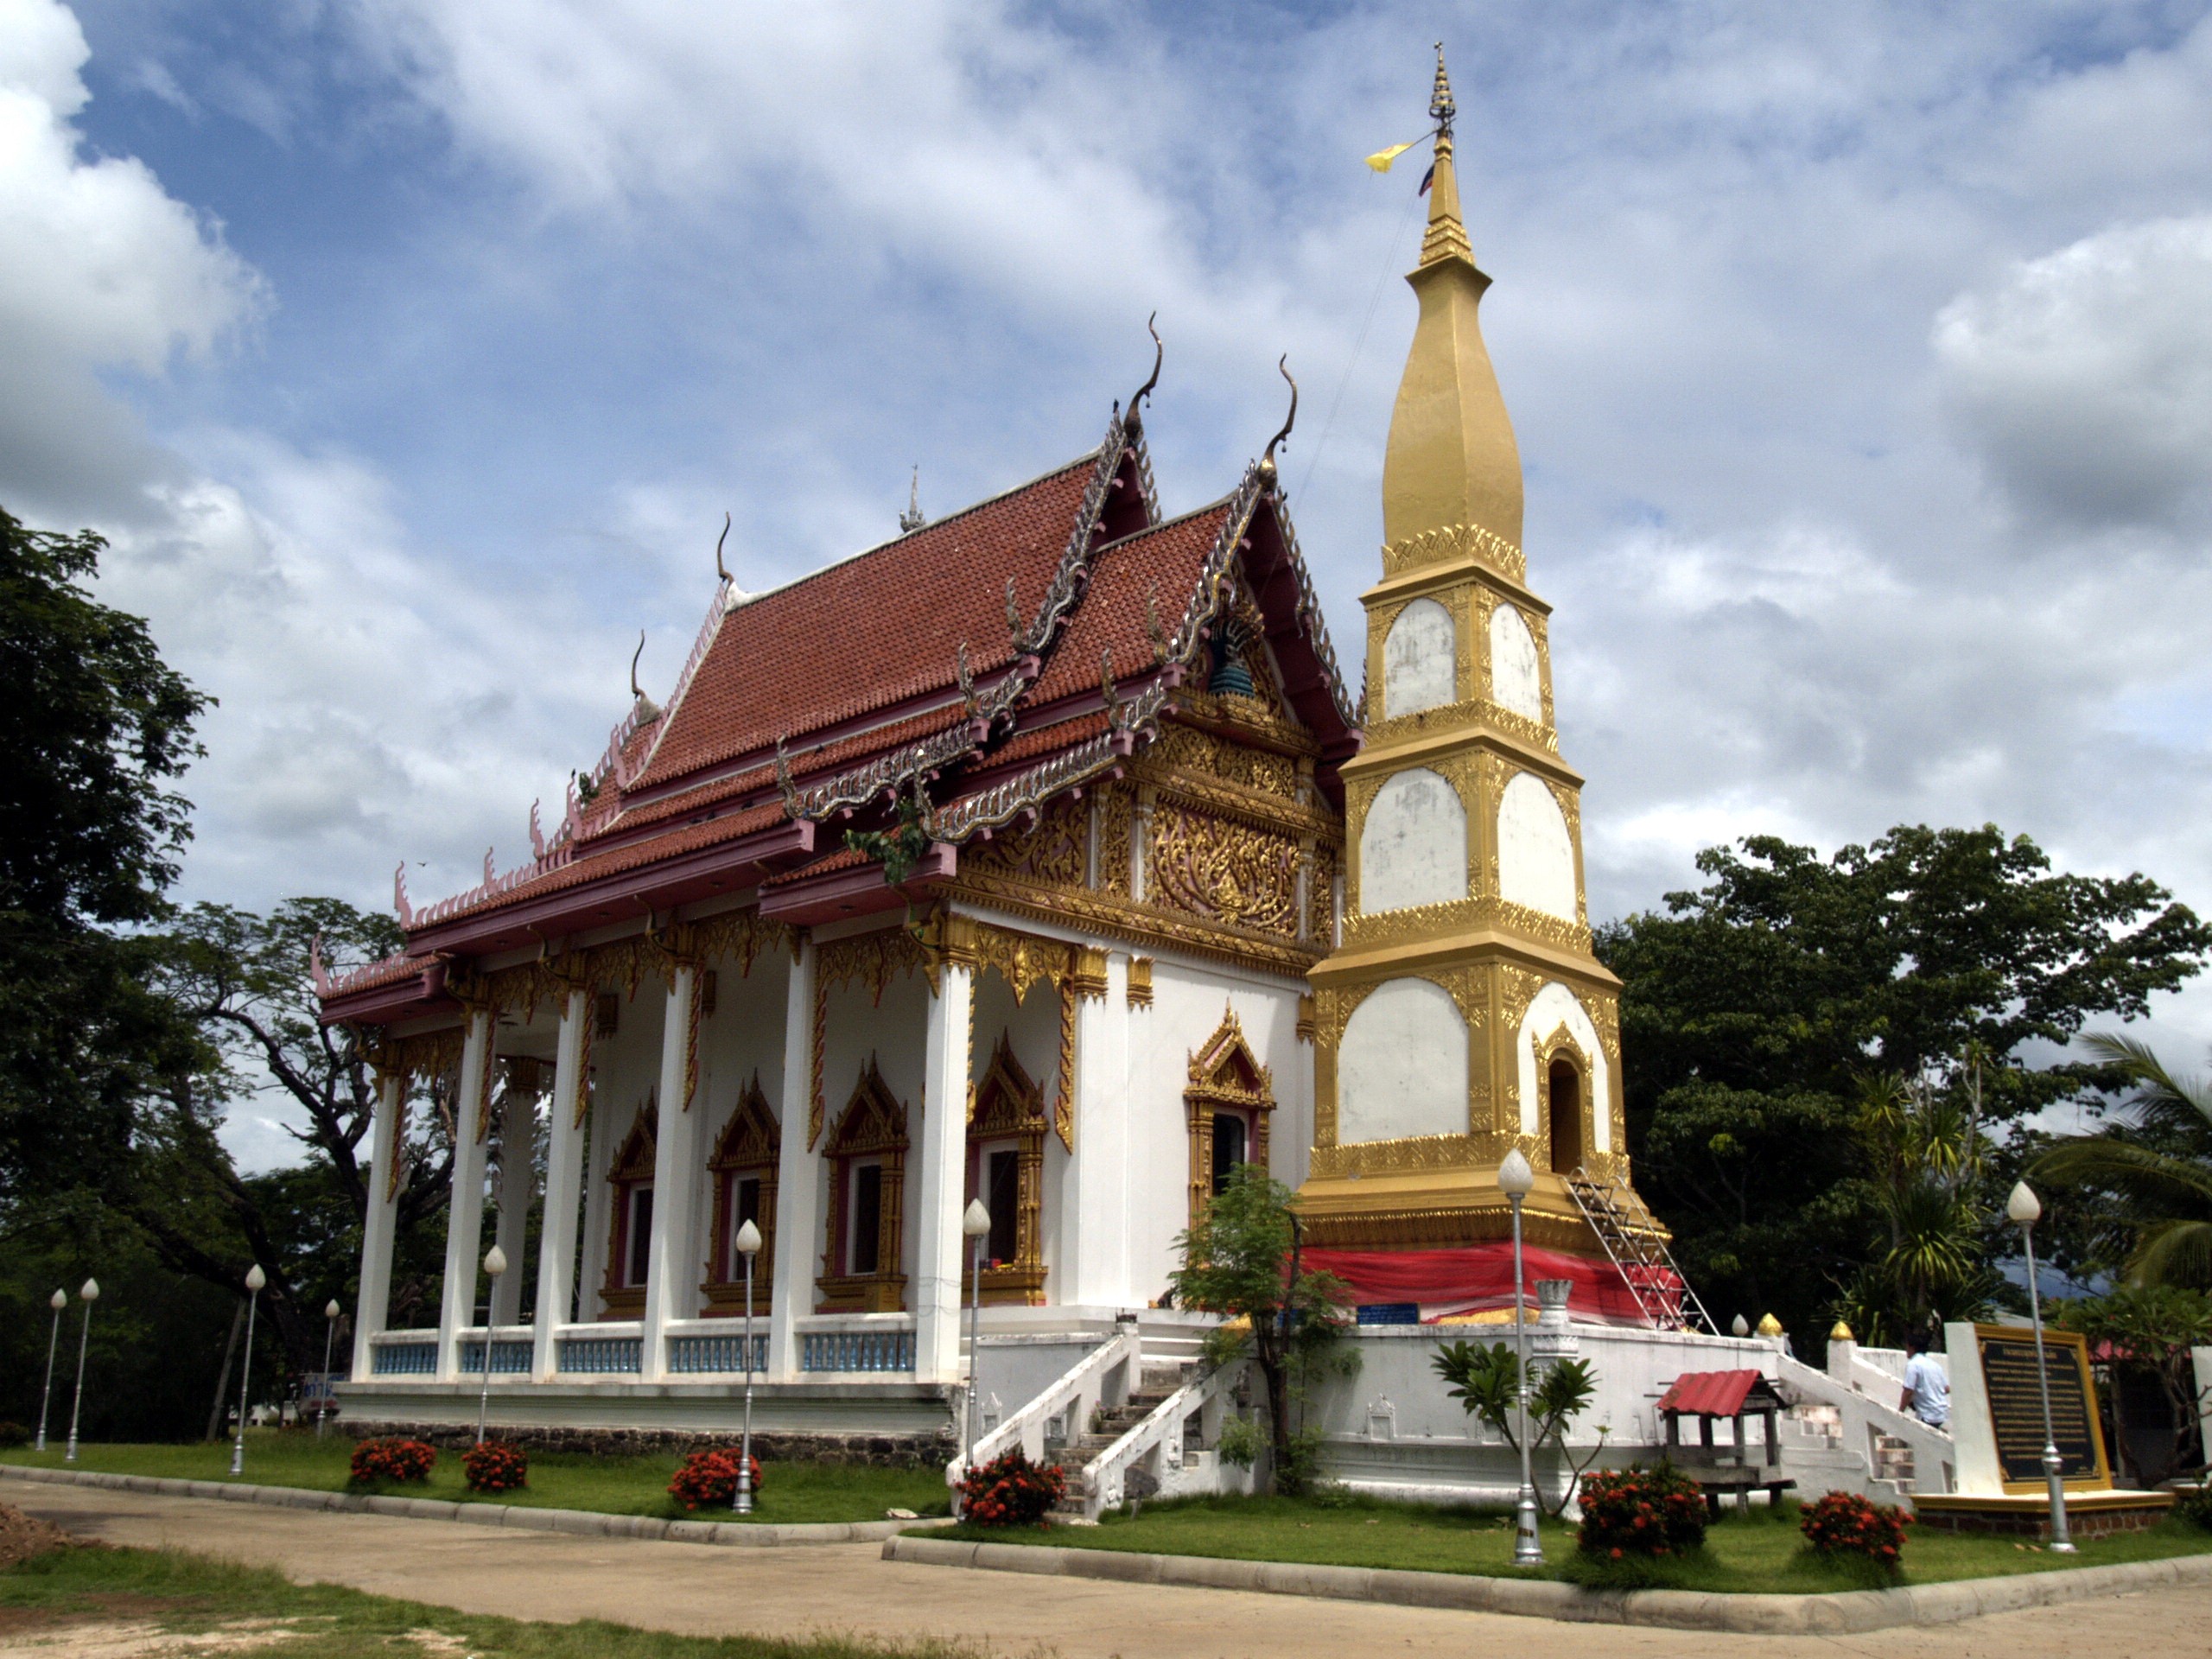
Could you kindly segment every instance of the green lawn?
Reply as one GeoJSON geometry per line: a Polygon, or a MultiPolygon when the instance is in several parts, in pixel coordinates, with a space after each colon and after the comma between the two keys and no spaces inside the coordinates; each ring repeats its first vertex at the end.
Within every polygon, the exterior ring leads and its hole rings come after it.
{"type": "MultiPolygon", "coordinates": [[[[616,1514],[686,1517],[688,1513],[667,1496],[668,1482],[682,1459],[671,1454],[624,1458],[532,1453],[529,1484],[523,1491],[484,1497],[466,1491],[459,1452],[443,1451],[425,1484],[364,1489],[453,1500],[503,1503],[616,1514]]],[[[891,1507],[906,1508],[924,1516],[947,1514],[950,1503],[941,1471],[762,1461],[762,1487],[751,1520],[766,1524],[880,1520],[891,1507]]],[[[242,1482],[327,1491],[347,1489],[352,1442],[334,1434],[319,1442],[310,1431],[248,1430],[242,1482]]],[[[218,1445],[85,1445],[75,1465],[66,1465],[59,1446],[41,1457],[22,1447],[0,1453],[2,1462],[169,1478],[227,1481],[232,1444],[218,1445]]],[[[735,1520],[728,1511],[701,1511],[688,1518],[735,1520]]]]}
{"type": "MultiPolygon", "coordinates": [[[[1515,1569],[1511,1517],[1496,1511],[1452,1510],[1332,1496],[1320,1500],[1223,1497],[1147,1503],[1135,1519],[1109,1513],[1097,1527],[1023,1531],[962,1527],[932,1531],[932,1537],[1261,1560],[1383,1567],[1499,1576],[1597,1579],[1577,1567],[1573,1529],[1547,1522],[1542,1529],[1546,1568],[1515,1569]]],[[[1870,1580],[1821,1561],[1802,1548],[1795,1504],[1728,1517],[1709,1529],[1704,1557],[1661,1566],[1645,1581],[1680,1588],[1732,1592],[1816,1592],[1866,1587],[1870,1580]]],[[[2150,1531],[2083,1542],[2070,1558],[2005,1540],[1910,1529],[1903,1582],[1910,1584],[2140,1560],[2212,1551],[2212,1535],[2175,1518],[2150,1531]]]]}
{"type": "MultiPolygon", "coordinates": [[[[287,1659],[982,1659],[982,1652],[931,1643],[893,1648],[836,1637],[794,1642],[743,1637],[684,1637],[596,1621],[567,1624],[535,1623],[473,1615],[334,1586],[295,1585],[277,1573],[176,1552],[65,1548],[0,1571],[0,1648],[65,1633],[73,1623],[148,1624],[180,1636],[238,1630],[238,1648],[287,1659]]],[[[219,1640],[198,1648],[202,1659],[220,1659],[226,1650],[219,1640]]]]}

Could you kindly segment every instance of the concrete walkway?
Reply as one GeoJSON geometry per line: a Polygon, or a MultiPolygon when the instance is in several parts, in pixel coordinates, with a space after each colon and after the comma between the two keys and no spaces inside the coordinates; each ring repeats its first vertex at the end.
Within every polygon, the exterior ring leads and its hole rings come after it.
{"type": "Polygon", "coordinates": [[[1077,1659],[1344,1659],[1382,1652],[1452,1659],[1491,1648],[1551,1659],[1699,1659],[1865,1655],[1870,1659],[2058,1659],[2059,1656],[2159,1654],[2163,1659],[2212,1659],[2212,1586],[2170,1589],[1922,1630],[1895,1629],[1853,1637],[1730,1637],[1187,1588],[1039,1578],[884,1561],[870,1543],[737,1552],[707,1546],[531,1533],[369,1515],[303,1512],[92,1489],[12,1485],[4,1496],[30,1514],[118,1544],[182,1548],[281,1569],[289,1575],[479,1612],[557,1622],[592,1618],[688,1634],[797,1637],[834,1630],[894,1641],[928,1636],[978,1640],[1001,1655],[1050,1652],[1077,1659]]]}

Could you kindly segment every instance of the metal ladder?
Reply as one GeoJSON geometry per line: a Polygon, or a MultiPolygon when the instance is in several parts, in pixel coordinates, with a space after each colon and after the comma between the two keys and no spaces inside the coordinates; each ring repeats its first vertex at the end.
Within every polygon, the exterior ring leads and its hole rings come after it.
{"type": "Polygon", "coordinates": [[[1621,1174],[1602,1183],[1580,1166],[1567,1178],[1567,1188],[1643,1313],[1655,1329],[1695,1330],[1718,1334],[1711,1319],[1672,1257],[1662,1232],[1639,1197],[1621,1174]]]}

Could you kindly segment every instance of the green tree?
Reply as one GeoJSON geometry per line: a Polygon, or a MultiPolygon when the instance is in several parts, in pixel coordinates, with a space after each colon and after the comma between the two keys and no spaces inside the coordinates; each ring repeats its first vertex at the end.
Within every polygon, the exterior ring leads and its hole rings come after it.
{"type": "MultiPolygon", "coordinates": [[[[1589,1361],[1577,1358],[1557,1361],[1534,1375],[1528,1403],[1532,1457],[1550,1443],[1567,1476],[1554,1495],[1537,1494],[1546,1511],[1555,1517],[1563,1514],[1584,1471],[1601,1453],[1609,1429],[1601,1424],[1598,1444],[1578,1463],[1567,1446],[1566,1433],[1573,1419],[1586,1409],[1596,1391],[1596,1376],[1589,1361]]],[[[1432,1357],[1433,1369],[1448,1383],[1447,1395],[1500,1436],[1518,1454],[1520,1359],[1513,1346],[1503,1342],[1485,1345],[1462,1340],[1441,1345],[1432,1357]]]]}
{"type": "MultiPolygon", "coordinates": [[[[1964,1055],[1978,1056],[1980,1122],[1993,1128],[2116,1080],[2107,1066],[2040,1058],[2069,1043],[2093,1016],[2140,1017],[2152,994],[2183,984],[2212,951],[2212,931],[2145,875],[2097,879],[2055,872],[2033,842],[1998,831],[1905,826],[1827,858],[1776,837],[1755,837],[1699,855],[1707,886],[1668,895],[1664,912],[1637,913],[1599,931],[1599,956],[1623,978],[1622,1029],[1629,1129],[1640,1189],[1675,1236],[1677,1255],[1709,1307],[1775,1315],[1816,1342],[1848,1289],[1894,1248],[1859,1115],[1869,1079],[1888,1073],[1954,1102],[1969,1085],[1964,1055]]],[[[2001,1231],[1982,1229],[1982,1257],[2004,1248],[2001,1231]]]]}
{"type": "Polygon", "coordinates": [[[191,728],[208,701],[163,663],[144,621],[97,602],[86,589],[105,543],[90,531],[66,536],[31,530],[0,509],[0,772],[9,782],[0,792],[0,1217],[9,1217],[31,1193],[66,1190],[96,1179],[128,1142],[132,1103],[146,1069],[188,1064],[197,1038],[146,985],[147,946],[123,930],[158,922],[189,830],[189,804],[169,786],[200,752],[191,728]]]}
{"type": "Polygon", "coordinates": [[[1294,1263],[1297,1243],[1294,1194],[1256,1164],[1242,1165],[1177,1242],[1184,1263],[1170,1278],[1183,1306],[1217,1314],[1232,1323],[1223,1345],[1210,1356],[1220,1362],[1247,1350],[1262,1374],[1267,1399],[1271,1465],[1268,1477],[1276,1491],[1296,1491],[1313,1478],[1318,1454],[1317,1437],[1300,1434],[1292,1421],[1295,1399],[1315,1372],[1331,1361],[1344,1332],[1346,1287],[1332,1274],[1301,1270],[1294,1263]]]}
{"type": "Polygon", "coordinates": [[[2117,1034],[2098,1033],[2083,1042],[2089,1052],[2136,1087],[2101,1133],[2054,1141],[2030,1166],[2030,1177],[2079,1193],[2088,1213],[2105,1218],[2101,1238],[2104,1266],[2121,1268],[2135,1283],[2212,1288],[2212,1090],[2202,1080],[2176,1076],[2143,1043],[2117,1034]]]}
{"type": "Polygon", "coordinates": [[[2109,1356],[2100,1363],[2107,1376],[2101,1399],[2111,1422],[2113,1456],[2145,1487],[2156,1487],[2190,1464],[2192,1449],[2201,1464],[2200,1425],[2207,1395],[2196,1386],[2191,1349],[2212,1342],[2212,1296],[2202,1291],[2161,1284],[2121,1286],[2101,1296],[2061,1305],[2053,1310],[2054,1322],[2088,1337],[2093,1351],[2109,1356]],[[2167,1406],[2166,1441],[2162,1454],[2145,1464],[2129,1433],[2123,1379],[2129,1372],[2153,1378],[2167,1406]]]}

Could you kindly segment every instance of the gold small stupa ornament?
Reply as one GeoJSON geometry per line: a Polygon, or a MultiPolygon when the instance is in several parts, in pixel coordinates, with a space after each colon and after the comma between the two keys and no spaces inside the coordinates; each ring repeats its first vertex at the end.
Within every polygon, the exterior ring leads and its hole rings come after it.
{"type": "Polygon", "coordinates": [[[1310,1243],[1360,1253],[1491,1246],[1511,1236],[1511,1213],[1497,1172],[1516,1148],[1537,1172],[1522,1217],[1530,1247],[1643,1262],[1666,1236],[1630,1186],[1619,1053],[1618,980],[1595,959],[1585,899],[1578,774],[1562,761],[1554,721],[1547,604],[1530,589],[1522,548],[1522,477],[1517,442],[1480,328],[1479,305],[1491,281],[1476,264],[1462,218],[1453,142],[1454,100],[1440,48],[1432,92],[1433,164],[1421,257],[1408,277],[1419,309],[1385,447],[1381,580],[1361,596],[1367,619],[1365,742],[1341,768],[1346,799],[1342,927],[1336,949],[1311,971],[1316,1009],[1314,1140],[1300,1205],[1310,1243]]]}
{"type": "Polygon", "coordinates": [[[1834,1342],[1855,1342],[1853,1332],[1847,1322],[1840,1319],[1835,1324],[1829,1333],[1829,1341],[1834,1342]]]}
{"type": "Polygon", "coordinates": [[[1763,1338],[1771,1338],[1783,1334],[1783,1327],[1775,1315],[1770,1313],[1763,1315],[1757,1326],[1757,1334],[1763,1338]]]}

